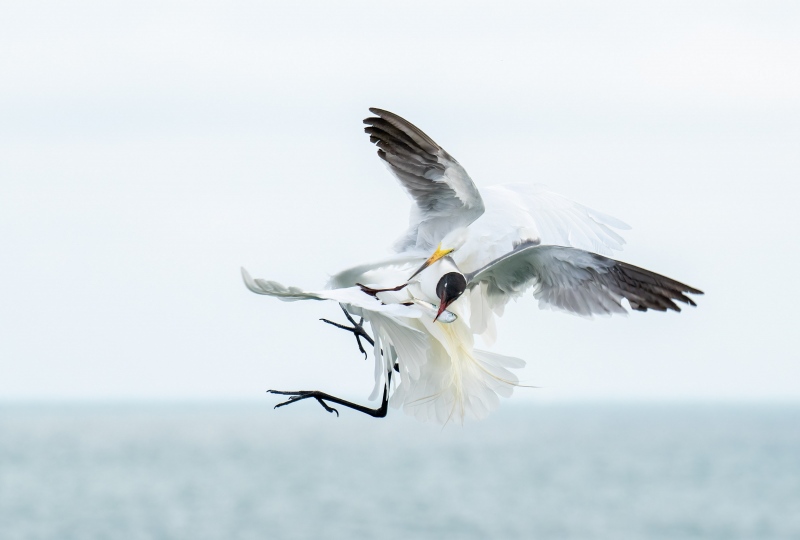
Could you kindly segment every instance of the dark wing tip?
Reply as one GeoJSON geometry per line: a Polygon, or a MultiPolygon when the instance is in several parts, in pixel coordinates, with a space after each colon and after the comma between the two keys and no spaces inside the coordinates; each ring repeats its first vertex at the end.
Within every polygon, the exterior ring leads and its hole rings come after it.
{"type": "Polygon", "coordinates": [[[376,116],[365,118],[362,122],[366,124],[371,124],[377,120],[386,120],[393,117],[400,118],[398,115],[382,109],[373,107],[369,107],[369,112],[376,116]]]}
{"type": "MultiPolygon", "coordinates": [[[[404,133],[405,135],[409,137],[424,150],[430,154],[434,154],[443,150],[437,143],[418,127],[402,117],[389,111],[373,107],[368,110],[378,116],[380,120],[387,122],[404,133]]],[[[371,117],[364,120],[365,124],[373,124],[378,119],[371,117]]]]}

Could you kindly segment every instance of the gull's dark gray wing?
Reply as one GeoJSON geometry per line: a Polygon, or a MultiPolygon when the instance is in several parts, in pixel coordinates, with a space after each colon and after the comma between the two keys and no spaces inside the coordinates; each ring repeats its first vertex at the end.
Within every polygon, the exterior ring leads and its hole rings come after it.
{"type": "Polygon", "coordinates": [[[484,206],[480,193],[467,173],[459,163],[421,130],[396,114],[372,107],[369,111],[377,116],[364,119],[365,130],[370,136],[370,141],[377,145],[379,157],[384,160],[416,204],[411,213],[410,228],[395,246],[398,251],[417,249],[428,251],[434,249],[445,235],[453,229],[469,225],[484,212],[484,206]]]}
{"type": "Polygon", "coordinates": [[[530,288],[542,307],[547,306],[584,316],[596,314],[626,313],[621,301],[625,297],[633,310],[681,311],[675,300],[694,306],[695,302],[686,294],[703,294],[701,291],[660,274],[590,252],[574,248],[533,243],[524,243],[478,270],[465,275],[470,288],[486,282],[486,292],[490,306],[499,306],[530,288]]]}

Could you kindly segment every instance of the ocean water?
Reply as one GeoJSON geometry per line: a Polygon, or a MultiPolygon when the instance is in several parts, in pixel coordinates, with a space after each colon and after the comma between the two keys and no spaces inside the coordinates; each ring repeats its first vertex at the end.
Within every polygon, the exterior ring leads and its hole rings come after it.
{"type": "Polygon", "coordinates": [[[344,410],[338,419],[311,402],[273,411],[274,399],[256,403],[107,404],[0,404],[0,540],[59,539],[299,539],[303,538],[460,539],[482,538],[589,539],[800,539],[800,405],[586,404],[561,405],[508,402],[483,422],[442,427],[419,423],[393,410],[387,419],[377,420],[344,410]]]}

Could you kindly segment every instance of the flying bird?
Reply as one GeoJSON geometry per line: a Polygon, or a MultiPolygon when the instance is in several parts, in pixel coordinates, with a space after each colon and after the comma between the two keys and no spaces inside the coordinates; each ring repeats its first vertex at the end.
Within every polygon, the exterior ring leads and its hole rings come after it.
{"type": "Polygon", "coordinates": [[[391,404],[418,418],[445,423],[452,419],[482,418],[499,405],[499,397],[509,397],[520,382],[512,370],[525,366],[523,360],[475,348],[474,336],[479,335],[490,347],[496,336],[496,320],[508,302],[530,291],[542,306],[586,317],[627,313],[623,298],[632,310],[681,311],[676,301],[695,306],[688,294],[704,294],[700,290],[651,271],[608,257],[625,244],[618,231],[630,228],[625,223],[535,185],[520,183],[477,188],[461,164],[420,129],[394,113],[371,107],[365,130],[379,155],[413,201],[408,230],[394,243],[394,255],[343,270],[332,276],[324,290],[311,291],[249,276],[242,268],[243,281],[251,291],[286,301],[313,300],[338,302],[351,326],[322,320],[354,334],[360,351],[367,356],[362,339],[372,347],[375,363],[375,384],[370,400],[381,396],[381,406],[372,409],[320,391],[268,391],[290,397],[275,408],[313,398],[328,411],[338,413],[331,402],[377,417],[385,416],[391,404]]]}

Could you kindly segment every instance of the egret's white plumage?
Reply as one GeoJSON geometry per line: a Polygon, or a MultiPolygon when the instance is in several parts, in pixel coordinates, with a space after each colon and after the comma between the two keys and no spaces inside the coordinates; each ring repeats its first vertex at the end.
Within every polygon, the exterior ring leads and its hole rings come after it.
{"type": "Polygon", "coordinates": [[[398,253],[382,260],[346,269],[332,276],[325,291],[308,291],[250,277],[243,269],[243,277],[249,290],[287,300],[313,299],[338,301],[347,311],[368,320],[374,335],[375,386],[370,399],[391,394],[389,403],[420,419],[446,422],[451,419],[482,418],[499,405],[499,397],[509,397],[519,380],[510,370],[525,366],[522,360],[474,348],[474,335],[480,335],[490,345],[496,333],[495,317],[501,315],[507,302],[530,289],[541,305],[581,315],[627,313],[621,299],[626,298],[633,310],[680,310],[674,300],[694,305],[685,293],[702,294],[699,290],[652,272],[603,256],[622,249],[625,242],[617,231],[629,228],[625,223],[556,194],[540,186],[519,183],[488,187],[479,191],[462,166],[428,136],[403,118],[382,109],[369,109],[375,116],[364,120],[371,141],[414,203],[407,232],[393,245],[398,253]]]}

